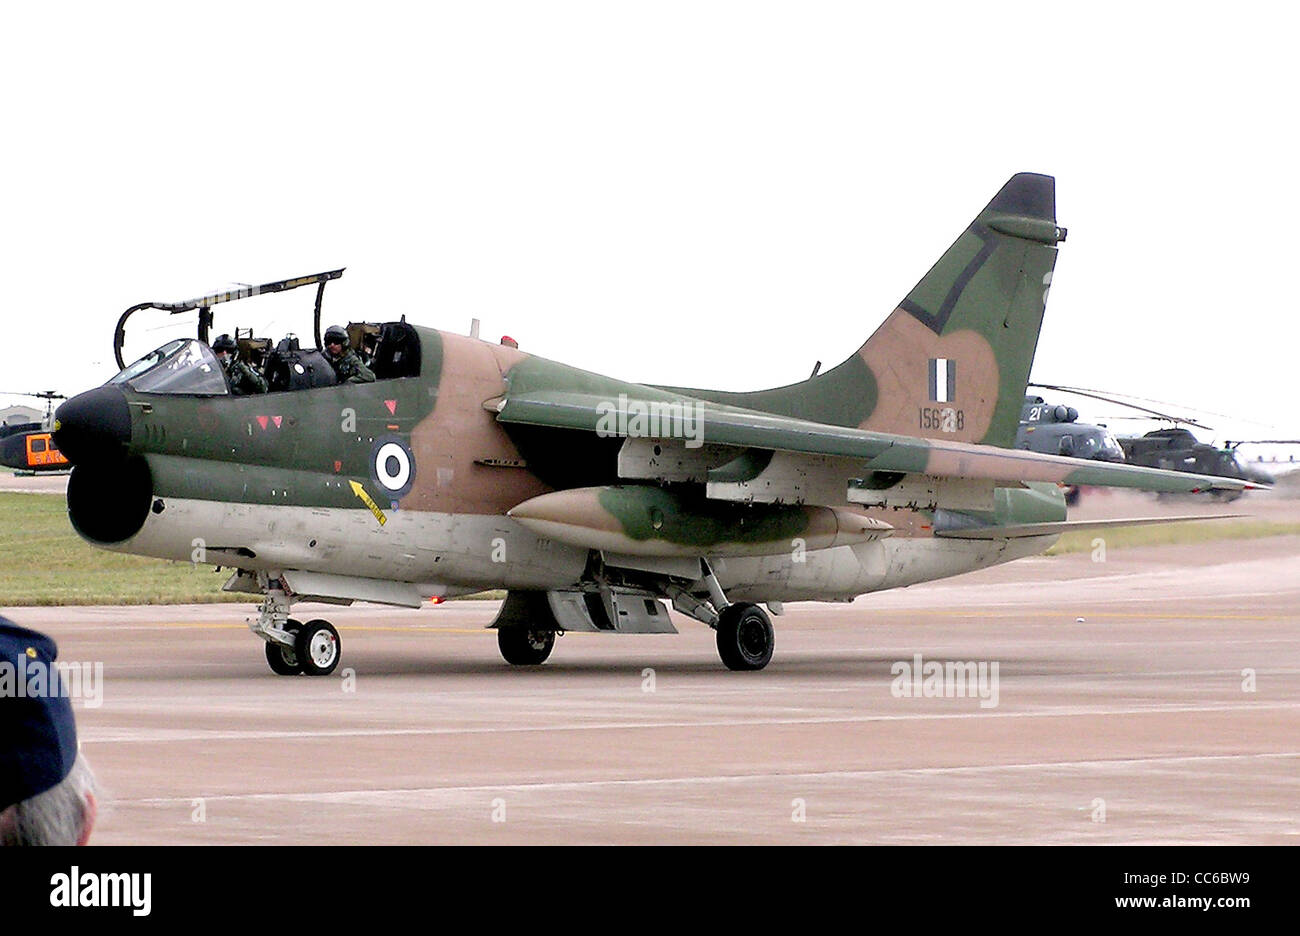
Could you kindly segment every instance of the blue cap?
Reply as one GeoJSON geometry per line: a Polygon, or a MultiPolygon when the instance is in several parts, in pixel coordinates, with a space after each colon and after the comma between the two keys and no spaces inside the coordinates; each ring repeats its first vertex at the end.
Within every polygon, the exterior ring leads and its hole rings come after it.
{"type": "Polygon", "coordinates": [[[57,657],[57,646],[51,638],[0,617],[0,810],[44,792],[60,783],[70,772],[77,756],[76,728],[71,704],[52,665],[57,657]]]}

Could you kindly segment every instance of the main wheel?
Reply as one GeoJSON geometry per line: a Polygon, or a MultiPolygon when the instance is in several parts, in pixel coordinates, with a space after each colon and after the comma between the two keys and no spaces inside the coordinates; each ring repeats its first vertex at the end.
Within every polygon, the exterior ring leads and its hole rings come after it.
{"type": "Polygon", "coordinates": [[[728,606],[721,612],[716,630],[717,646],[720,658],[729,669],[745,671],[762,670],[771,660],[774,644],[774,631],[768,615],[757,604],[739,603],[728,606]]]}
{"type": "Polygon", "coordinates": [[[503,658],[512,665],[539,665],[548,658],[553,648],[556,632],[547,630],[535,630],[525,627],[514,626],[498,628],[498,645],[503,658]]]}
{"type": "MultiPolygon", "coordinates": [[[[266,659],[272,671],[278,675],[285,676],[292,676],[301,674],[303,670],[294,648],[272,641],[265,641],[265,648],[266,659]]],[[[286,625],[286,631],[296,636],[301,630],[301,622],[290,619],[286,625]]]]}
{"type": "Polygon", "coordinates": [[[329,622],[319,619],[308,622],[298,634],[295,645],[296,654],[305,674],[311,676],[329,675],[337,667],[341,654],[341,645],[339,636],[335,628],[329,622]]]}

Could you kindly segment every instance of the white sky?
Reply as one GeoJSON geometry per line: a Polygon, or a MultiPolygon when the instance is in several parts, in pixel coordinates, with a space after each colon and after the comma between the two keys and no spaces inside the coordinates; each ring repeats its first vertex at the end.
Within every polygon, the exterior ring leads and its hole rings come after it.
{"type": "MultiPolygon", "coordinates": [[[[3,192],[0,390],[84,390],[112,375],[112,326],[125,307],[347,265],[347,275],[326,290],[326,321],[397,318],[464,332],[477,316],[489,340],[507,332],[533,353],[634,380],[749,390],[805,378],[817,358],[830,367],[857,347],[1013,172],[1030,169],[1058,177],[1058,219],[1067,226],[1033,376],[1037,379],[1133,393],[1267,424],[1215,423],[1217,437],[1300,436],[1296,404],[1297,297],[1297,15],[1280,6],[1178,4],[1143,12],[1131,5],[959,4],[695,3],[227,4],[188,9],[177,4],[9,5],[0,45],[3,192]]],[[[218,309],[217,333],[238,324],[309,333],[311,289],[218,309]]],[[[139,353],[167,337],[140,333],[139,353]]]]}

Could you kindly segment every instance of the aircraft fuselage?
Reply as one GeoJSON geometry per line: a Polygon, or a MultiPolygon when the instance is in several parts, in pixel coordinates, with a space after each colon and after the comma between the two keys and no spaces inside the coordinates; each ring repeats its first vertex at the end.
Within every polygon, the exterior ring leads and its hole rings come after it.
{"type": "MultiPolygon", "coordinates": [[[[565,445],[521,427],[508,428],[496,420],[492,401],[524,382],[608,393],[647,393],[647,388],[608,379],[468,337],[419,328],[420,375],[250,396],[139,392],[129,386],[100,388],[82,418],[75,400],[61,411],[63,435],[77,437],[80,419],[117,427],[81,446],[69,492],[70,515],[80,535],[105,549],[273,574],[289,569],[376,582],[407,596],[446,596],[492,588],[550,590],[578,587],[589,568],[591,550],[540,534],[506,513],[527,500],[558,489],[619,484],[618,452],[625,439],[572,432],[565,445]]],[[[788,511],[772,523],[771,544],[750,542],[751,556],[720,548],[712,566],[728,594],[747,601],[845,600],[859,594],[954,575],[1043,551],[1055,537],[1029,537],[1009,542],[936,540],[928,512],[879,508],[859,510],[893,528],[888,535],[818,548],[814,528],[788,511]]],[[[1049,492],[1010,491],[1002,519],[1065,519],[1049,492]],[[1033,516],[1019,517],[1016,498],[1024,498],[1033,516]]],[[[605,559],[619,561],[616,540],[605,559]]],[[[754,516],[766,508],[736,508],[754,516]]]]}

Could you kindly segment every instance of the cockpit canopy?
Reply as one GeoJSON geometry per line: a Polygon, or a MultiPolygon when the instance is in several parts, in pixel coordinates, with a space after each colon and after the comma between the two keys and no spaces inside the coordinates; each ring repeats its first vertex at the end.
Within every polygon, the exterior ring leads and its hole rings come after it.
{"type": "Polygon", "coordinates": [[[207,345],[195,339],[176,339],[158,348],[128,366],[109,381],[110,385],[126,385],[141,393],[200,395],[211,396],[228,395],[229,389],[221,365],[207,345]]]}
{"type": "MultiPolygon", "coordinates": [[[[225,370],[208,345],[196,339],[176,339],[158,348],[126,367],[108,382],[112,385],[125,386],[142,393],[212,396],[232,395],[225,370]]],[[[301,390],[337,384],[336,372],[323,353],[316,349],[300,349],[296,338],[288,337],[272,348],[269,339],[257,339],[238,330],[238,355],[246,363],[265,376],[271,392],[301,390]]],[[[404,321],[379,324],[351,323],[347,328],[352,349],[364,353],[363,358],[378,380],[419,376],[421,364],[420,341],[415,329],[404,321]]]]}

